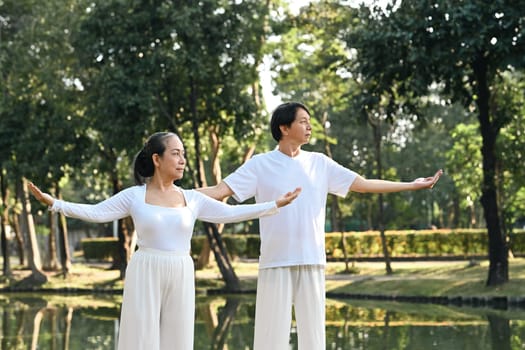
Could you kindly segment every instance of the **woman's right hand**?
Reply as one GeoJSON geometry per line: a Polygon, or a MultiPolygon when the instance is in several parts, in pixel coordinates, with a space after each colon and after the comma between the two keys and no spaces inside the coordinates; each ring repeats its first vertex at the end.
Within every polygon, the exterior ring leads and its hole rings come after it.
{"type": "Polygon", "coordinates": [[[42,192],[38,187],[31,182],[28,182],[28,187],[34,197],[39,201],[44,204],[48,206],[52,206],[55,200],[52,196],[47,193],[42,192]]]}
{"type": "Polygon", "coordinates": [[[289,204],[294,200],[295,200],[300,193],[301,192],[301,188],[297,187],[293,192],[289,192],[284,195],[277,200],[276,201],[277,207],[279,208],[285,206],[289,204]]]}

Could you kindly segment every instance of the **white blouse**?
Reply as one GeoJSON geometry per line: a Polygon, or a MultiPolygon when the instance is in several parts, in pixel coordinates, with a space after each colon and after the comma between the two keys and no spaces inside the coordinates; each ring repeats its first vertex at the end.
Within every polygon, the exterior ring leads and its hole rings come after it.
{"type": "Polygon", "coordinates": [[[274,214],[279,211],[275,201],[256,204],[242,205],[229,205],[211,198],[195,190],[181,190],[186,202],[184,207],[164,207],[156,205],[147,204],[145,200],[146,192],[146,185],[130,187],[97,204],[85,204],[73,203],[61,200],[55,200],[50,210],[55,212],[59,212],[69,217],[97,223],[109,222],[129,216],[133,219],[138,239],[137,243],[139,247],[184,253],[189,253],[190,249],[191,238],[196,220],[217,223],[226,223],[237,222],[274,214]]]}

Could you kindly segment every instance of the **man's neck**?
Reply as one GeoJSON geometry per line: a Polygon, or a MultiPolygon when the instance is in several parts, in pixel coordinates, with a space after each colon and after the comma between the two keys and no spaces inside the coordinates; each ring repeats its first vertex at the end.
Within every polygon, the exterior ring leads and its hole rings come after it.
{"type": "Polygon", "coordinates": [[[284,154],[292,158],[293,158],[299,155],[301,150],[301,146],[299,145],[293,145],[289,143],[284,142],[280,142],[278,146],[278,150],[284,154]]]}

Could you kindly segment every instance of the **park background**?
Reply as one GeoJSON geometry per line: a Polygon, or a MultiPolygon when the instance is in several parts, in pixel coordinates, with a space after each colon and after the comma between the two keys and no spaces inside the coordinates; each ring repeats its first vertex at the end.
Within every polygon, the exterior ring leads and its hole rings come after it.
{"type": "MultiPolygon", "coordinates": [[[[521,274],[512,275],[513,242],[525,225],[524,151],[524,88],[525,46],[523,42],[525,1],[410,1],[362,4],[345,1],[315,1],[309,2],[242,0],[162,1],[0,0],[0,159],[2,283],[14,289],[46,287],[56,272],[67,278],[76,262],[83,262],[80,238],[114,237],[118,250],[113,266],[122,281],[133,246],[133,225],[128,219],[106,225],[91,225],[53,215],[29,197],[25,182],[29,179],[54,195],[71,201],[95,203],[132,184],[131,161],[149,134],[163,129],[178,133],[185,142],[188,164],[181,186],[189,188],[215,184],[254,154],[274,149],[268,126],[272,108],[280,101],[302,101],[312,111],[313,137],[304,149],[322,152],[365,177],[407,181],[432,174],[441,167],[446,172],[433,190],[383,195],[349,194],[345,199],[329,196],[326,231],[342,236],[376,233],[387,274],[396,273],[389,262],[396,250],[388,231],[415,233],[422,230],[449,235],[473,229],[484,236],[485,252],[477,255],[485,275],[480,288],[506,285],[521,274]],[[28,272],[21,281],[14,277],[20,269],[28,272]]],[[[223,227],[199,222],[194,236],[205,238],[195,258],[197,270],[216,265],[225,290],[243,290],[222,233],[242,236],[258,234],[257,220],[223,227]]],[[[352,257],[353,245],[336,247],[352,257]]]]}
{"type": "MultiPolygon", "coordinates": [[[[303,101],[311,110],[314,129],[311,144],[304,149],[322,152],[365,177],[409,181],[442,168],[446,172],[435,190],[384,195],[350,194],[346,200],[330,196],[327,211],[327,232],[379,230],[389,273],[385,229],[428,229],[487,228],[488,284],[501,284],[508,280],[508,249],[513,230],[525,225],[523,173],[523,63],[523,11],[519,3],[500,1],[484,7],[480,1],[376,3],[356,6],[343,1],[319,1],[291,6],[286,2],[235,1],[165,2],[2,1],[0,47],[2,79],[1,127],[2,251],[4,257],[18,251],[22,262],[25,249],[37,283],[46,280],[41,268],[66,270],[70,256],[65,219],[54,217],[28,198],[23,179],[31,179],[56,196],[79,202],[97,202],[132,184],[130,174],[131,160],[149,134],[162,129],[181,134],[187,149],[188,167],[181,185],[187,188],[214,185],[252,155],[276,147],[268,131],[269,109],[265,102],[262,83],[275,99],[303,101]],[[36,236],[48,236],[49,250],[39,246],[36,236]],[[43,263],[38,250],[48,250],[43,263]]],[[[133,236],[132,222],[124,220],[107,227],[97,226],[87,236],[117,236],[121,247],[119,266],[123,279],[133,236]]],[[[229,288],[238,288],[219,234],[224,228],[204,223],[196,228],[196,234],[206,234],[229,288]]],[[[225,228],[234,233],[258,233],[255,222],[225,228]]],[[[210,247],[205,244],[198,265],[207,265],[210,247]]],[[[68,219],[71,231],[86,225],[68,219]]],[[[4,275],[9,274],[9,259],[4,259],[4,275]]]]}

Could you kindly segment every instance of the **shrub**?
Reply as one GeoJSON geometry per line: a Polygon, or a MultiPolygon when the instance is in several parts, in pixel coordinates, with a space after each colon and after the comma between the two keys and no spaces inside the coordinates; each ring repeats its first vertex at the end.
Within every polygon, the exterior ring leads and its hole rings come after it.
{"type": "Polygon", "coordinates": [[[84,256],[87,261],[91,260],[100,261],[115,261],[118,254],[118,239],[113,237],[101,237],[97,238],[85,238],[81,240],[81,244],[84,256]]]}

